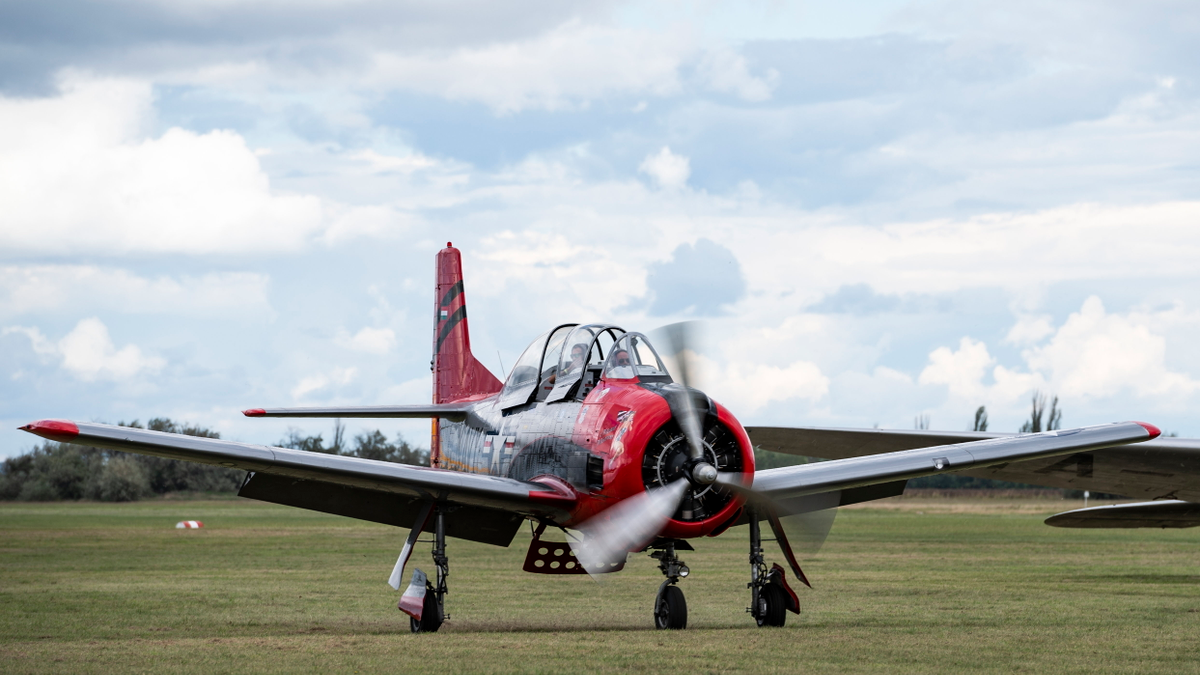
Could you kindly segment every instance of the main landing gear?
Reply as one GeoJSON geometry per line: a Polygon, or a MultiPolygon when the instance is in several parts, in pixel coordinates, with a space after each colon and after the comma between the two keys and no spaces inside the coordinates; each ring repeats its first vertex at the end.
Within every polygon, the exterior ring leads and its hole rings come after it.
{"type": "Polygon", "coordinates": [[[750,533],[750,554],[751,580],[747,586],[751,591],[751,605],[747,610],[755,619],[758,626],[782,627],[785,623],[791,593],[784,580],[782,568],[777,565],[768,571],[763,554],[760,523],[753,511],[750,515],[749,529],[750,533]]]}
{"type": "MultiPolygon", "coordinates": [[[[679,579],[687,577],[690,572],[689,568],[676,555],[676,540],[665,540],[652,546],[657,549],[651,556],[659,561],[659,568],[667,578],[660,586],[657,594],[654,611],[655,626],[659,629],[685,629],[687,624],[687,605],[683,592],[676,584],[679,579]]],[[[684,543],[684,547],[690,548],[684,543]]]]}
{"type": "Polygon", "coordinates": [[[436,569],[436,585],[427,581],[420,620],[410,617],[410,629],[412,633],[435,633],[449,616],[444,613],[444,600],[448,592],[447,579],[449,575],[448,568],[448,559],[445,553],[445,521],[443,508],[439,505],[435,510],[435,524],[432,556],[436,569]]]}

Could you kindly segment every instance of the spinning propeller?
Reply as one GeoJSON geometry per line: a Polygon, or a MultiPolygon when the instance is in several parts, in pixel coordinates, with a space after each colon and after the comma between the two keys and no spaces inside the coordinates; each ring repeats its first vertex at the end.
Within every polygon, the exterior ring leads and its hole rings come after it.
{"type": "Polygon", "coordinates": [[[752,477],[736,471],[721,471],[706,459],[703,426],[695,397],[704,395],[693,387],[697,373],[695,344],[698,330],[696,322],[681,322],[666,326],[658,331],[660,338],[665,338],[665,355],[674,363],[673,375],[680,388],[666,394],[673,416],[687,444],[689,455],[688,466],[682,477],[662,487],[647,491],[626,499],[583,523],[578,529],[584,534],[583,542],[575,546],[577,559],[592,576],[607,570],[611,561],[624,558],[627,552],[641,549],[662,531],[687,496],[689,489],[702,490],[714,484],[739,496],[755,511],[766,516],[797,576],[807,584],[790,550],[789,538],[784,532],[784,522],[806,552],[813,552],[820,547],[832,526],[836,495],[823,496],[824,500],[808,501],[798,514],[752,487],[752,477]]]}

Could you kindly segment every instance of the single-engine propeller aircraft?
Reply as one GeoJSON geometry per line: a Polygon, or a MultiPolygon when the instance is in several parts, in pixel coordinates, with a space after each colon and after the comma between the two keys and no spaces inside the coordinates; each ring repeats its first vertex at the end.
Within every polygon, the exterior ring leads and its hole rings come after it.
{"type": "MultiPolygon", "coordinates": [[[[629,552],[651,551],[665,578],[657,592],[653,614],[656,628],[685,628],[688,608],[679,581],[690,573],[678,552],[694,550],[690,542],[719,534],[735,525],[749,524],[750,614],[760,626],[782,626],[788,611],[799,612],[799,599],[787,581],[787,570],[807,586],[784,522],[834,507],[901,494],[907,479],[953,471],[980,470],[1022,461],[1048,461],[1156,438],[1160,431],[1148,423],[1128,422],[903,450],[756,472],[751,437],[729,410],[690,385],[686,357],[670,373],[647,336],[608,324],[558,325],[532,341],[502,384],[471,354],[460,252],[449,245],[437,254],[432,404],[317,408],[259,408],[243,411],[249,417],[432,418],[430,468],[90,423],[43,419],[21,428],[49,439],[247,470],[240,496],[411,528],[388,582],[399,591],[410,555],[422,532],[432,532],[433,577],[415,568],[398,607],[409,615],[412,632],[436,631],[444,621],[448,576],[447,536],[507,547],[526,519],[537,525],[524,565],[525,571],[548,574],[604,574],[621,570],[629,552]],[[787,567],[766,564],[761,524],[771,529],[787,567]],[[542,539],[547,527],[575,530],[583,536],[569,545],[542,539]]],[[[688,351],[686,329],[667,329],[666,348],[679,355],[688,351]]]]}

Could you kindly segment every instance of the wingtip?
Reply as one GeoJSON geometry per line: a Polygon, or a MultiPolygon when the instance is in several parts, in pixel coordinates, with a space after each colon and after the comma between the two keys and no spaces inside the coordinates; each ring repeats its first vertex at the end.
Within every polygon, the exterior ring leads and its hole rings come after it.
{"type": "Polygon", "coordinates": [[[244,416],[251,417],[262,417],[266,415],[265,409],[257,408],[253,408],[242,411],[244,416]]]}
{"type": "Polygon", "coordinates": [[[1155,426],[1151,424],[1142,422],[1134,422],[1141,426],[1148,432],[1150,440],[1157,438],[1161,435],[1161,430],[1155,426]]]}
{"type": "Polygon", "coordinates": [[[19,427],[19,429],[48,439],[63,442],[70,442],[79,436],[79,429],[75,423],[65,420],[41,420],[19,427]]]}

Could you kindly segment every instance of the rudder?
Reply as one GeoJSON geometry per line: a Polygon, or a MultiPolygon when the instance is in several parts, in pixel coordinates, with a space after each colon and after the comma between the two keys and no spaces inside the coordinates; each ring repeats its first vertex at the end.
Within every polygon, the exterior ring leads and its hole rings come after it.
{"type": "Polygon", "coordinates": [[[447,403],[499,393],[503,384],[471,354],[465,302],[460,252],[449,243],[436,255],[435,326],[433,341],[433,403],[447,403]]]}

